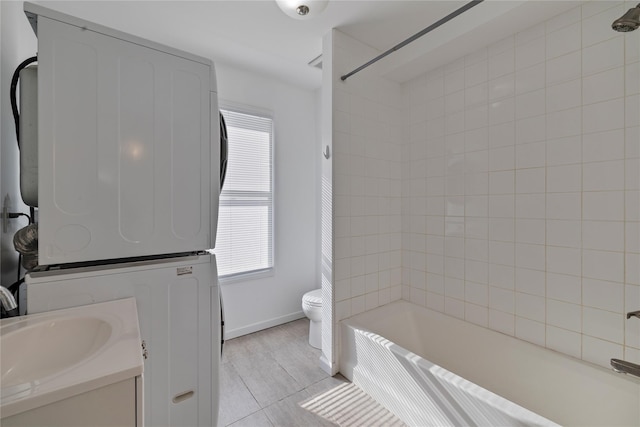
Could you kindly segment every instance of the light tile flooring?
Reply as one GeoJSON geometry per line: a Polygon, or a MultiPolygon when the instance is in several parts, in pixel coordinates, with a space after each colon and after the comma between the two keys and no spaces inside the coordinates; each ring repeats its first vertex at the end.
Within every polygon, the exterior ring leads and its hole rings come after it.
{"type": "Polygon", "coordinates": [[[225,342],[221,368],[219,426],[248,427],[275,426],[403,426],[402,422],[358,388],[340,375],[331,378],[319,366],[320,351],[308,345],[308,319],[305,318],[225,342]]]}

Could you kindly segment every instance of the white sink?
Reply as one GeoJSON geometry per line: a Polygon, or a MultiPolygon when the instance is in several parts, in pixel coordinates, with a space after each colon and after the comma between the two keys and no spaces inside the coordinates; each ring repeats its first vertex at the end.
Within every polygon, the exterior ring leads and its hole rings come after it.
{"type": "Polygon", "coordinates": [[[0,385],[1,389],[0,412],[6,417],[142,374],[143,366],[135,298],[121,300],[1,320],[0,325],[0,385]]]}

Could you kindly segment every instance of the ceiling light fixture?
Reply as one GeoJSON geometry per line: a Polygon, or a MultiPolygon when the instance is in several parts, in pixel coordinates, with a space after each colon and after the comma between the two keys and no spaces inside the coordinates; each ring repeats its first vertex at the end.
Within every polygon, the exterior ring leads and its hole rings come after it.
{"type": "Polygon", "coordinates": [[[329,0],[276,0],[276,2],[282,11],[289,16],[296,19],[310,19],[320,14],[327,7],[329,0]]]}

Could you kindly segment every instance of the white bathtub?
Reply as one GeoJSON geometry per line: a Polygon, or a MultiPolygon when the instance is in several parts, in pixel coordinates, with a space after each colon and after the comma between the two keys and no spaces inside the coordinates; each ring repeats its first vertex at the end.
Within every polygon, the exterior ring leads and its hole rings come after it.
{"type": "Polygon", "coordinates": [[[404,301],[397,301],[342,321],[340,372],[411,426],[476,425],[569,425],[640,426],[640,380],[611,371],[404,301]]]}

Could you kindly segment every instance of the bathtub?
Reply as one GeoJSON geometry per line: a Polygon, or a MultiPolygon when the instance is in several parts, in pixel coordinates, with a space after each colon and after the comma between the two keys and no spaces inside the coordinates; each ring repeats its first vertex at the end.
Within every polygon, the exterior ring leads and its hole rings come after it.
{"type": "Polygon", "coordinates": [[[483,426],[522,425],[640,425],[640,381],[635,379],[470,323],[403,301],[397,301],[342,321],[341,338],[340,372],[410,426],[477,425],[483,426]]]}

